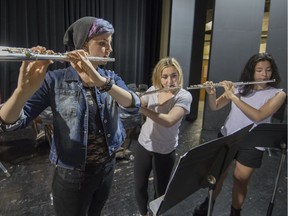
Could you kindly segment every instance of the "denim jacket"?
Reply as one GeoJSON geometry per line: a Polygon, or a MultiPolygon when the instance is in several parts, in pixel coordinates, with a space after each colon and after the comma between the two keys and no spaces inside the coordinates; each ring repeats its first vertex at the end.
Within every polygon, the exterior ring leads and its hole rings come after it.
{"type": "MultiPolygon", "coordinates": [[[[21,116],[14,126],[10,126],[10,128],[24,128],[45,109],[50,105],[53,115],[53,121],[54,131],[50,153],[50,159],[53,164],[68,168],[84,170],[85,166],[88,134],[88,107],[86,95],[83,89],[83,85],[77,72],[71,67],[47,72],[46,77],[43,84],[37,92],[29,99],[25,105],[21,116]]],[[[124,141],[126,134],[119,116],[120,111],[132,114],[136,114],[139,110],[140,104],[140,100],[138,96],[127,88],[124,82],[115,72],[98,68],[97,70],[102,76],[109,77],[114,84],[128,91],[132,94],[134,103],[132,107],[126,108],[120,107],[114,99],[106,92],[102,93],[95,87],[97,103],[110,156],[121,146],[124,141]]]]}

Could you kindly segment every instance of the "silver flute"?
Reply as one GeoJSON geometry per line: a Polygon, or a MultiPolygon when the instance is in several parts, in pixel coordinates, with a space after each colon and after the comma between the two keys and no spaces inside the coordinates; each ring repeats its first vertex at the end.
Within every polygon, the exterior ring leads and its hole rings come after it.
{"type": "MultiPolygon", "coordinates": [[[[182,87],[169,87],[171,88],[166,88],[158,89],[150,91],[147,91],[142,93],[138,93],[138,94],[140,97],[144,95],[148,95],[156,93],[172,91],[177,92],[182,87]]],[[[233,82],[233,84],[236,88],[236,86],[248,85],[259,84],[275,82],[277,80],[273,79],[271,80],[260,81],[242,82],[233,82]]],[[[211,85],[196,84],[198,85],[191,85],[188,87],[185,88],[188,90],[201,89],[215,87],[221,87],[220,83],[215,83],[211,85]]]]}
{"type": "MultiPolygon", "coordinates": [[[[0,46],[0,61],[10,61],[14,62],[21,61],[30,61],[43,60],[64,61],[69,61],[67,55],[64,53],[56,53],[47,51],[43,53],[37,52],[30,49],[26,48],[8,47],[0,46]]],[[[89,56],[87,57],[90,61],[103,62],[115,62],[115,58],[98,57],[89,56]]]]}
{"type": "MultiPolygon", "coordinates": [[[[273,79],[271,80],[259,81],[243,82],[233,82],[233,84],[236,88],[236,86],[249,85],[259,84],[275,82],[277,80],[273,79]]],[[[215,87],[221,87],[220,83],[214,83],[211,85],[202,85],[204,84],[191,85],[185,89],[189,90],[198,89],[199,89],[215,87]]]]}
{"type": "Polygon", "coordinates": [[[139,92],[138,91],[138,96],[140,97],[144,95],[148,95],[162,92],[170,92],[168,91],[176,92],[182,88],[180,87],[168,87],[170,88],[166,88],[158,89],[150,91],[142,92],[143,93],[139,92]]]}

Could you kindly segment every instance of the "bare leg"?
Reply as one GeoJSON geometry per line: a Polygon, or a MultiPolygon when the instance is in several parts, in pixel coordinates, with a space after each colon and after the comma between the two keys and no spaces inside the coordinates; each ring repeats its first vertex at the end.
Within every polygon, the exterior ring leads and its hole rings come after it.
{"type": "Polygon", "coordinates": [[[212,200],[215,200],[221,191],[223,186],[223,184],[228,174],[229,170],[231,167],[233,163],[232,162],[224,172],[223,172],[218,180],[218,181],[213,192],[212,198],[214,199],[212,200]]]}
{"type": "Polygon", "coordinates": [[[254,171],[254,168],[251,168],[243,165],[237,161],[236,162],[236,166],[234,172],[233,179],[234,179],[232,191],[232,206],[236,209],[241,209],[242,206],[245,200],[245,199],[247,192],[247,187],[250,179],[254,171]]]}

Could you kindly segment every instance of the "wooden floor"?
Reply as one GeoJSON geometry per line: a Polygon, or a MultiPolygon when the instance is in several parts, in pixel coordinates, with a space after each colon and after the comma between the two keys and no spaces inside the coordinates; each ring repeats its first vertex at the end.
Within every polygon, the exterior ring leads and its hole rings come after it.
{"type": "MultiPolygon", "coordinates": [[[[49,146],[44,142],[37,145],[31,140],[23,138],[13,142],[12,141],[0,143],[0,161],[12,176],[8,177],[0,170],[0,216],[54,216],[53,204],[51,206],[51,181],[53,169],[48,159],[49,146]]],[[[273,193],[273,189],[276,177],[281,154],[279,150],[273,149],[269,152],[265,152],[262,168],[256,170],[252,178],[249,187],[247,198],[243,207],[242,216],[261,216],[266,214],[273,193]]],[[[103,216],[130,216],[138,214],[137,208],[134,196],[133,169],[133,148],[136,144],[136,137],[132,142],[130,149],[132,152],[129,157],[117,161],[112,190],[108,200],[103,211],[103,216]]],[[[182,155],[193,147],[208,140],[216,138],[216,131],[201,131],[202,124],[201,119],[192,123],[184,120],[180,128],[179,147],[177,151],[178,156],[182,155]]],[[[164,213],[163,215],[172,216],[187,216],[192,215],[193,210],[197,204],[201,202],[207,195],[208,189],[204,188],[197,191],[164,213]]],[[[274,202],[273,216],[287,216],[287,159],[285,159],[281,172],[274,202]]],[[[214,216],[228,216],[231,203],[231,192],[232,178],[230,173],[225,182],[222,192],[216,201],[213,213],[214,216]]],[[[152,188],[150,184],[149,189],[152,201],[152,188]]]]}

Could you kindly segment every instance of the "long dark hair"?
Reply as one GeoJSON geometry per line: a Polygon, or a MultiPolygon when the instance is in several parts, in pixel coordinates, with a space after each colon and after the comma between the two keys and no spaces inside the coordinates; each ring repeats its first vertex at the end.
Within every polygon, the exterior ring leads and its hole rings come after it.
{"type": "MultiPolygon", "coordinates": [[[[263,61],[269,61],[271,65],[272,72],[271,79],[275,79],[275,82],[267,83],[267,85],[269,85],[273,87],[278,87],[281,81],[280,74],[279,76],[278,68],[274,59],[271,54],[267,53],[258,53],[254,55],[247,61],[247,62],[241,74],[239,82],[249,82],[254,81],[254,77],[255,69],[257,63],[263,61]]],[[[245,96],[251,93],[254,87],[254,85],[243,85],[239,88],[239,92],[241,96],[245,96]]]]}

